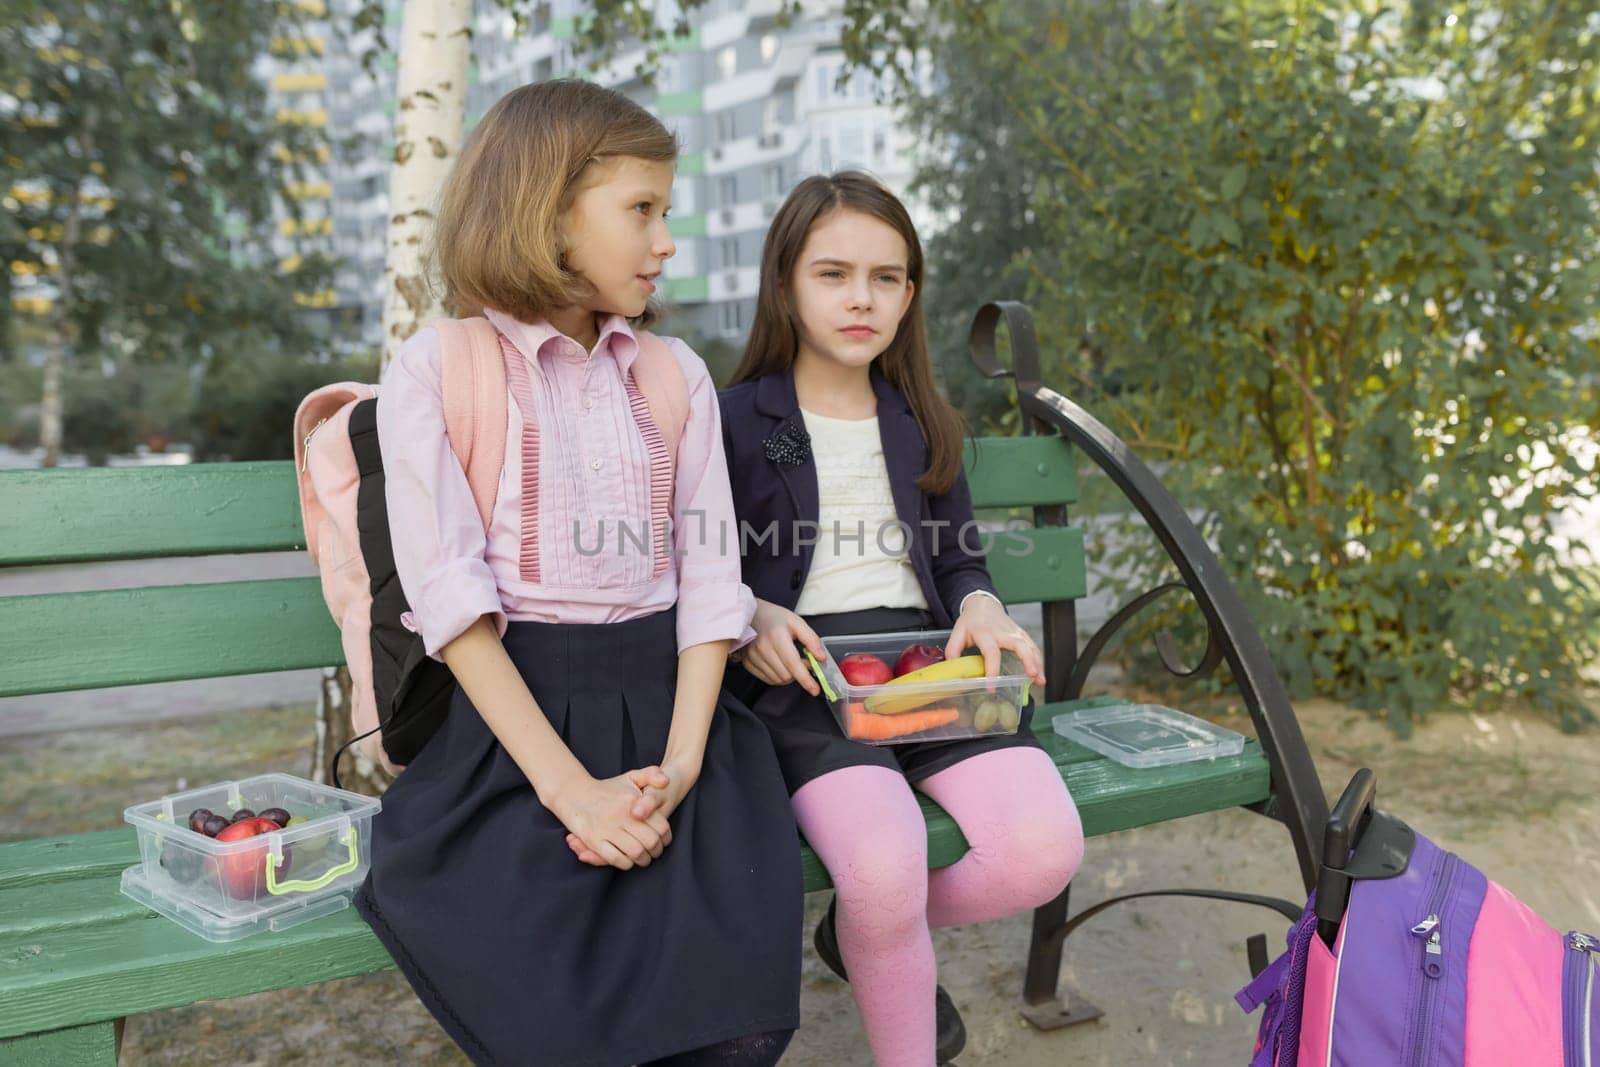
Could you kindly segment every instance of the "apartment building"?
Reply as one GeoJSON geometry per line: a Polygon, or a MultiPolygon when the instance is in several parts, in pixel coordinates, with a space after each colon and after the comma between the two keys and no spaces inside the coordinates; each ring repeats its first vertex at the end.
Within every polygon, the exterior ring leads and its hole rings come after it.
{"type": "MultiPolygon", "coordinates": [[[[502,94],[529,81],[580,75],[621,90],[661,117],[682,143],[671,223],[679,251],[666,267],[662,296],[672,309],[671,329],[689,338],[740,340],[749,328],[757,288],[760,248],[768,222],[784,195],[805,175],[850,167],[866,168],[902,194],[911,176],[910,139],[877,101],[872,78],[858,75],[841,84],[840,0],[814,0],[787,26],[778,25],[779,0],[711,0],[691,14],[690,33],[671,42],[652,83],[637,76],[642,50],[626,51],[601,71],[590,71],[573,47],[575,27],[589,6],[576,0],[555,0],[538,9],[529,4],[525,26],[491,0],[479,0],[467,104],[469,127],[502,94]]],[[[369,74],[360,60],[371,38],[341,34],[356,0],[300,0],[326,6],[327,32],[275,55],[272,84],[284,110],[306,121],[325,121],[333,145],[322,178],[300,190],[311,202],[326,196],[327,210],[302,202],[308,218],[296,227],[314,226],[343,263],[330,290],[303,296],[350,343],[376,347],[381,336],[384,241],[394,102],[394,57],[380,57],[369,74]]],[[[398,4],[393,4],[386,31],[391,47],[399,41],[398,4]]],[[[658,17],[670,24],[677,12],[664,0],[658,17]]]]}

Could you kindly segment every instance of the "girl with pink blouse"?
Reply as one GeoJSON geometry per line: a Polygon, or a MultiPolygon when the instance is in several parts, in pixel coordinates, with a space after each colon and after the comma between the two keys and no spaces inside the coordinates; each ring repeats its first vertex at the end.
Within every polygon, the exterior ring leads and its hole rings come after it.
{"type": "Polygon", "coordinates": [[[775,1064],[797,1024],[801,893],[796,831],[767,731],[721,684],[728,652],[750,640],[754,600],[716,532],[734,521],[715,390],[703,362],[681,342],[643,333],[663,264],[676,250],[667,228],[677,143],[655,118],[620,95],[576,80],[528,85],[501,98],[475,130],[443,192],[434,249],[448,300],[460,315],[481,312],[498,332],[509,391],[505,462],[487,528],[444,430],[438,333],[425,328],[405,343],[383,381],[377,412],[396,569],[411,609],[405,620],[459,683],[446,721],[390,789],[374,825],[373,867],[355,902],[429,1009],[474,1062],[525,1064],[775,1064]],[[688,409],[665,417],[634,373],[664,344],[688,409]]]}

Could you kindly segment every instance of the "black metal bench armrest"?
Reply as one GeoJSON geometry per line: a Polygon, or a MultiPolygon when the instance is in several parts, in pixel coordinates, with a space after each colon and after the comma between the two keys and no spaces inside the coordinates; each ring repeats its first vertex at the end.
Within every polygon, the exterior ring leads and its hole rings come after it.
{"type": "MultiPolygon", "coordinates": [[[[986,303],[977,313],[971,332],[970,354],[981,373],[992,379],[1012,377],[1025,433],[1057,434],[1067,439],[1107,475],[1143,517],[1180,572],[1185,587],[1200,608],[1208,624],[1208,647],[1200,666],[1189,672],[1175,667],[1166,648],[1162,656],[1177,673],[1193,673],[1222,658],[1229,665],[1271,768],[1274,802],[1267,814],[1288,826],[1307,890],[1314,886],[1328,807],[1315,767],[1283,683],[1231,582],[1195,524],[1129,446],[1084,409],[1043,383],[1031,312],[1019,302],[986,303]],[[1013,369],[1002,368],[996,355],[996,331],[1003,319],[1011,342],[1013,369]]],[[[1116,625],[1167,588],[1163,587],[1138,599],[1113,620],[1116,625]]]]}

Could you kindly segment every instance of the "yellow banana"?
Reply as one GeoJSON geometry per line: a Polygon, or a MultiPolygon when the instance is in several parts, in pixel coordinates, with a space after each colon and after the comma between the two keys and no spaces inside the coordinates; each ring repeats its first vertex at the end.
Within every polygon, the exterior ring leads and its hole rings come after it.
{"type": "Polygon", "coordinates": [[[984,677],[984,661],[982,655],[969,655],[932,664],[898,677],[885,684],[884,689],[868,697],[865,702],[866,711],[876,714],[895,714],[916,709],[934,701],[948,700],[950,693],[937,691],[895,692],[898,687],[928,683],[966,680],[984,677]]]}

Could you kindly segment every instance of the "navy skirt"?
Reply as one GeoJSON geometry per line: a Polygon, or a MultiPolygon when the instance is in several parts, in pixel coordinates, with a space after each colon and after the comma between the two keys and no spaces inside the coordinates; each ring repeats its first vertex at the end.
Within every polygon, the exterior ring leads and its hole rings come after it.
{"type": "MultiPolygon", "coordinates": [[[[797,833],[769,736],[747,707],[724,693],[712,724],[699,781],[671,817],[674,840],[650,866],[627,871],[581,865],[565,843],[566,829],[537,799],[532,786],[459,690],[445,723],[391,787],[373,826],[373,867],[355,902],[428,1009],[476,1064],[625,1066],[745,1035],[797,1027],[802,930],[802,882],[797,833]]],[[[663,758],[672,715],[677,665],[674,610],[602,626],[511,622],[503,643],[545,714],[590,774],[604,779],[663,758]]]]}
{"type": "MultiPolygon", "coordinates": [[[[797,684],[769,687],[738,665],[730,665],[725,688],[739,700],[751,707],[770,732],[787,788],[792,794],[809,781],[829,772],[853,766],[881,766],[901,772],[914,783],[975,755],[1009,747],[1041,747],[1031,728],[1033,701],[1023,709],[1021,723],[1016,734],[992,734],[973,738],[905,743],[886,746],[869,745],[849,739],[844,734],[827,702],[820,696],[812,696],[797,684]]],[[[820,637],[939,629],[932,614],[919,609],[877,608],[850,612],[812,616],[805,620],[820,637]]]]}

